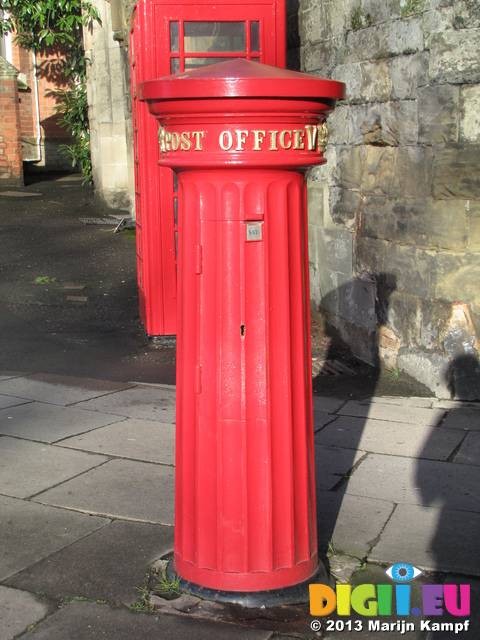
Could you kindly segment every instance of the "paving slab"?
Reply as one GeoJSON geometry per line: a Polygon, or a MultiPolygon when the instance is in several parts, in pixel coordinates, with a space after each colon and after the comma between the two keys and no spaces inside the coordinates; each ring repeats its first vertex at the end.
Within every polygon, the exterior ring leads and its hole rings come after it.
{"type": "Polygon", "coordinates": [[[8,395],[60,405],[66,405],[115,392],[130,387],[125,383],[116,383],[108,381],[102,381],[86,378],[79,378],[49,374],[34,374],[22,377],[0,381],[0,394],[8,395]]]}
{"type": "Polygon", "coordinates": [[[363,558],[373,546],[374,542],[379,536],[395,507],[393,502],[340,494],[340,492],[326,492],[318,491],[317,496],[317,525],[319,549],[325,551],[332,546],[338,552],[359,558],[363,558]]]}
{"type": "Polygon", "coordinates": [[[323,428],[326,425],[335,420],[336,416],[331,414],[318,411],[313,411],[313,416],[314,432],[316,432],[323,428]]]}
{"type": "MultiPolygon", "coordinates": [[[[460,638],[467,638],[467,640],[477,640],[480,636],[480,610],[477,603],[480,603],[480,579],[463,576],[464,575],[448,574],[443,582],[445,584],[469,584],[470,588],[470,594],[471,610],[469,618],[470,622],[468,631],[459,633],[455,633],[455,626],[453,630],[431,631],[427,634],[426,640],[457,640],[460,638]]],[[[444,615],[436,621],[459,623],[464,618],[454,617],[444,610],[444,615]]]]}
{"type": "Polygon", "coordinates": [[[366,455],[366,452],[330,446],[315,444],[314,448],[315,464],[315,482],[317,490],[330,490],[338,484],[342,479],[363,456],[366,455]]]}
{"type": "MultiPolygon", "coordinates": [[[[115,459],[35,497],[36,502],[74,509],[93,514],[109,517],[122,518],[157,524],[174,525],[174,467],[120,459],[115,459]]],[[[57,449],[68,453],[68,450],[57,447],[57,449]]]]}
{"type": "Polygon", "coordinates": [[[435,397],[417,397],[411,396],[407,397],[399,396],[384,396],[372,397],[367,400],[362,401],[371,404],[389,404],[403,407],[407,407],[440,408],[435,405],[435,397]]]}
{"type": "Polygon", "coordinates": [[[476,408],[463,408],[449,411],[444,422],[444,426],[447,427],[456,429],[480,431],[480,410],[476,408]]]}
{"type": "Polygon", "coordinates": [[[92,601],[103,600],[115,604],[119,602],[128,606],[140,599],[138,589],[144,585],[145,579],[151,565],[159,558],[173,550],[174,527],[118,521],[114,521],[88,536],[51,555],[8,579],[6,583],[17,588],[44,592],[48,598],[82,597],[92,601]]]}
{"type": "Polygon", "coordinates": [[[35,624],[41,620],[49,613],[50,609],[49,605],[30,593],[25,592],[3,586],[0,586],[0,640],[11,640],[18,635],[27,630],[30,625],[35,624]]]}
{"type": "Polygon", "coordinates": [[[30,400],[29,403],[0,410],[0,434],[42,442],[51,443],[119,421],[119,416],[85,410],[74,407],[67,407],[42,403],[30,400]]]}
{"type": "Polygon", "coordinates": [[[6,408],[15,406],[20,405],[31,402],[31,401],[27,399],[14,397],[15,396],[0,395],[0,410],[6,408]]]}
{"type": "Polygon", "coordinates": [[[464,409],[469,410],[480,411],[480,404],[476,402],[460,400],[453,400],[437,398],[433,398],[433,406],[450,410],[459,410],[464,409]]]}
{"type": "Polygon", "coordinates": [[[104,519],[64,510],[4,496],[0,496],[0,580],[7,578],[61,549],[105,526],[109,521],[104,519]]]}
{"type": "Polygon", "coordinates": [[[462,444],[453,461],[455,464],[465,464],[480,465],[480,432],[469,432],[466,436],[462,444]]]}
{"type": "MultiPolygon", "coordinates": [[[[358,615],[352,610],[350,616],[340,616],[335,612],[329,617],[333,623],[343,620],[344,626],[350,619],[352,627],[350,632],[347,627],[345,631],[327,630],[324,636],[325,640],[346,640],[350,638],[361,640],[398,640],[407,638],[409,640],[425,640],[425,633],[421,628],[421,623],[426,616],[401,616],[396,613],[396,605],[395,596],[393,596],[392,611],[390,615],[374,616],[370,617],[358,615]],[[406,623],[412,624],[414,628],[405,628],[406,623]],[[359,630],[354,629],[358,627],[357,620],[361,626],[359,630]],[[379,624],[378,631],[373,625],[379,624]],[[388,625],[388,631],[386,626],[382,628],[381,624],[388,625]]],[[[355,572],[349,582],[352,588],[365,584],[392,584],[391,579],[385,575],[385,567],[368,562],[361,570],[355,572]]],[[[435,578],[429,574],[423,574],[410,583],[410,603],[412,607],[422,607],[423,597],[422,593],[423,585],[435,583],[435,578]]],[[[323,622],[324,628],[327,623],[323,622]]]]}
{"type": "Polygon", "coordinates": [[[315,411],[323,412],[333,414],[343,407],[346,403],[345,399],[329,397],[321,396],[314,395],[312,399],[313,409],[315,411]]]}
{"type": "Polygon", "coordinates": [[[82,408],[97,411],[106,412],[133,418],[159,421],[159,422],[175,424],[175,392],[169,390],[153,387],[139,386],[113,394],[115,395],[105,396],[82,403],[82,408]]]}
{"type": "Polygon", "coordinates": [[[345,416],[337,418],[315,434],[315,442],[319,444],[349,448],[378,453],[412,457],[420,457],[438,460],[447,460],[452,453],[462,440],[465,434],[460,430],[424,426],[420,425],[411,426],[402,423],[345,416]]]}
{"type": "Polygon", "coordinates": [[[480,512],[480,502],[477,489],[480,485],[480,468],[476,466],[392,456],[369,454],[356,469],[348,482],[346,490],[348,494],[370,497],[402,503],[451,508],[461,510],[480,512]]]}
{"type": "MultiPolygon", "coordinates": [[[[114,456],[173,465],[175,461],[175,425],[148,420],[125,418],[121,421],[62,441],[61,446],[71,448],[102,453],[110,456],[114,456]]],[[[101,416],[106,414],[94,414],[101,416]]]]}
{"type": "Polygon", "coordinates": [[[459,573],[480,576],[480,548],[478,544],[478,537],[480,529],[480,514],[452,509],[428,507],[416,505],[399,504],[387,524],[371,554],[369,560],[392,563],[401,561],[410,563],[424,570],[459,573]]]}
{"type": "Polygon", "coordinates": [[[194,624],[190,618],[170,615],[153,615],[145,613],[135,613],[124,608],[113,608],[106,605],[75,601],[64,607],[22,637],[26,640],[90,640],[94,638],[104,638],[108,640],[157,640],[161,639],[178,640],[236,640],[269,640],[272,635],[270,631],[256,630],[219,622],[196,620],[194,624]]]}
{"type": "Polygon", "coordinates": [[[26,498],[34,495],[46,489],[102,464],[107,461],[106,457],[100,455],[65,449],[46,444],[23,440],[6,436],[0,436],[0,493],[9,496],[26,498]]]}
{"type": "Polygon", "coordinates": [[[374,419],[386,421],[399,422],[413,426],[417,425],[436,426],[440,423],[445,414],[445,410],[437,408],[433,409],[406,405],[399,405],[389,402],[385,403],[378,400],[378,402],[372,402],[368,401],[350,401],[342,408],[338,412],[339,415],[344,415],[374,419]]]}

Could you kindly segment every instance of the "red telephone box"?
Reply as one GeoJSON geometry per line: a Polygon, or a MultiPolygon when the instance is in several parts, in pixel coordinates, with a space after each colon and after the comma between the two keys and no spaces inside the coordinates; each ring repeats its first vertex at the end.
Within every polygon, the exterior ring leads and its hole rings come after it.
{"type": "Polygon", "coordinates": [[[177,4],[167,0],[139,0],[134,9],[131,34],[131,64],[135,168],[135,200],[137,235],[137,265],[140,317],[149,336],[176,335],[178,200],[177,181],[171,168],[158,166],[157,123],[144,104],[137,100],[136,88],[139,82],[230,59],[245,58],[280,67],[285,67],[286,47],[285,24],[285,0],[219,0],[213,3],[202,0],[181,0],[177,4]]]}
{"type": "Polygon", "coordinates": [[[307,226],[305,168],[323,163],[327,132],[325,117],[343,95],[343,84],[244,60],[234,60],[141,84],[140,95],[160,122],[158,134],[160,165],[179,170],[179,307],[177,369],[175,545],[174,567],[188,590],[209,589],[231,593],[246,592],[260,591],[258,603],[266,604],[270,593],[308,581],[318,569],[313,444],[307,226]]]}

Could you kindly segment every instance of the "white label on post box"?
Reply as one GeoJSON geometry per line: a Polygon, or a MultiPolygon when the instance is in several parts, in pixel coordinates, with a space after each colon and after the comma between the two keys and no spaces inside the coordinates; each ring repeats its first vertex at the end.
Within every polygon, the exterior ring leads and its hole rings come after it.
{"type": "Polygon", "coordinates": [[[246,222],[246,241],[262,241],[262,228],[263,222],[246,222]]]}

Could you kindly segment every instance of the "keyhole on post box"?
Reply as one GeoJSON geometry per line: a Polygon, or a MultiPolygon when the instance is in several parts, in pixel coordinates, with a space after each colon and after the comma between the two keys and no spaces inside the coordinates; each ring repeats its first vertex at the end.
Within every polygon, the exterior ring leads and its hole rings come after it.
{"type": "Polygon", "coordinates": [[[245,335],[245,325],[242,324],[240,328],[241,336],[244,337],[245,335]]]}

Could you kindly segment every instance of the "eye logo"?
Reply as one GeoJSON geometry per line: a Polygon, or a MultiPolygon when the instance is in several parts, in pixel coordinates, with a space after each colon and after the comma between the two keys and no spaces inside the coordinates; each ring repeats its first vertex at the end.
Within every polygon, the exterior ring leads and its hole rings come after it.
{"type": "Polygon", "coordinates": [[[419,569],[411,565],[404,563],[397,563],[392,565],[386,570],[386,574],[388,577],[396,582],[404,583],[409,582],[414,579],[423,574],[423,572],[419,569]]]}

